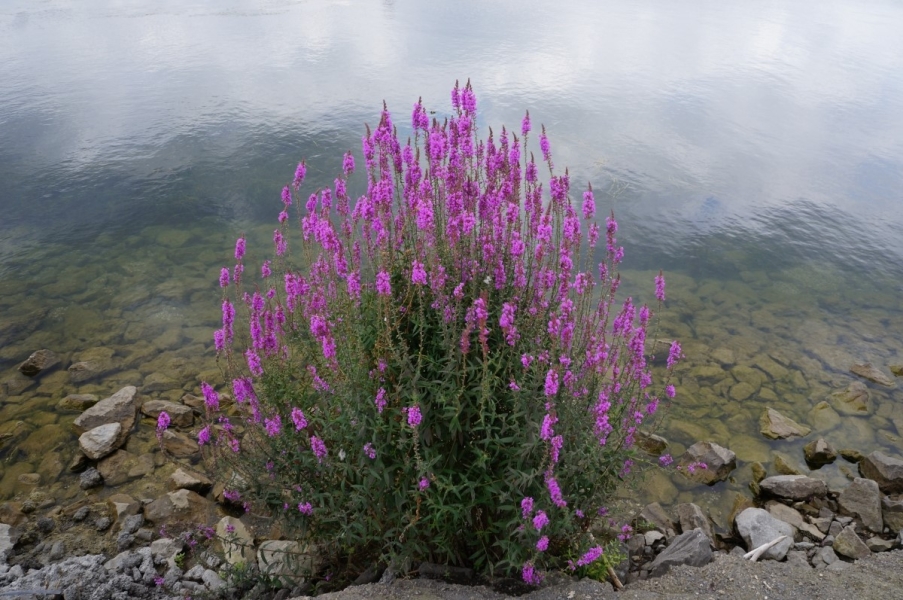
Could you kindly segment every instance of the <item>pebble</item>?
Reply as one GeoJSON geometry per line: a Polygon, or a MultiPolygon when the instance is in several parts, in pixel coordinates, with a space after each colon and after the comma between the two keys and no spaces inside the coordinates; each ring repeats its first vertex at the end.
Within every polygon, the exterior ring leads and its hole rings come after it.
{"type": "Polygon", "coordinates": [[[107,517],[99,517],[95,522],[95,527],[97,531],[104,531],[112,525],[112,521],[107,517]]]}
{"type": "Polygon", "coordinates": [[[37,521],[37,527],[39,531],[46,534],[51,532],[55,527],[55,522],[52,518],[48,517],[40,517],[37,521]]]}
{"type": "Polygon", "coordinates": [[[88,507],[82,507],[75,511],[72,518],[75,522],[80,522],[86,519],[89,514],[89,510],[88,507]]]}

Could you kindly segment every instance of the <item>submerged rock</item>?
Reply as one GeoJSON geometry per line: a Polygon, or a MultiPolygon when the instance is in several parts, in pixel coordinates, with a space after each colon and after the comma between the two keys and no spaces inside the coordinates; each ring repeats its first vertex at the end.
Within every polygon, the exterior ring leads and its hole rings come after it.
{"type": "Polygon", "coordinates": [[[678,462],[687,477],[695,481],[709,485],[727,479],[736,466],[736,456],[734,452],[712,442],[697,442],[690,447],[680,458],[678,462]],[[692,473],[686,468],[690,465],[699,462],[706,464],[705,468],[695,468],[692,473]]]}
{"type": "Polygon", "coordinates": [[[98,400],[98,396],[91,394],[69,394],[58,403],[57,406],[61,410],[81,412],[86,410],[97,404],[98,400]]]}
{"type": "Polygon", "coordinates": [[[870,394],[865,384],[859,381],[854,381],[842,390],[835,391],[828,396],[828,401],[835,410],[842,414],[858,416],[866,416],[870,411],[870,394]]]}
{"type": "Polygon", "coordinates": [[[692,529],[674,538],[668,546],[649,566],[650,575],[657,577],[666,574],[673,566],[686,565],[697,567],[703,566],[713,560],[713,554],[711,548],[711,540],[701,529],[692,529]]]}
{"type": "Polygon", "coordinates": [[[875,451],[868,455],[863,457],[859,463],[859,470],[863,477],[876,481],[882,492],[889,494],[898,494],[903,493],[903,460],[889,456],[879,451],[875,451]]]}
{"type": "Polygon", "coordinates": [[[795,436],[803,437],[809,434],[811,429],[796,422],[771,408],[767,408],[760,419],[760,428],[762,435],[772,439],[782,439],[795,436]]]}
{"type": "Polygon", "coordinates": [[[822,438],[820,438],[807,444],[803,449],[806,462],[811,467],[816,469],[827,464],[833,463],[837,457],[837,453],[831,445],[822,438]]]}
{"type": "Polygon", "coordinates": [[[46,349],[42,349],[31,354],[24,362],[19,365],[18,370],[23,374],[29,377],[34,377],[43,372],[48,371],[61,362],[59,358],[53,351],[46,349]]]}
{"type": "Polygon", "coordinates": [[[750,551],[770,542],[783,535],[788,537],[769,549],[763,554],[762,558],[774,560],[782,560],[793,545],[793,539],[794,531],[791,525],[774,517],[765,510],[757,508],[747,508],[736,517],[735,524],[737,531],[743,539],[750,551]]]}
{"type": "Polygon", "coordinates": [[[851,372],[858,376],[880,385],[887,387],[895,387],[895,381],[879,369],[870,363],[859,363],[853,365],[850,369],[851,372]]]}

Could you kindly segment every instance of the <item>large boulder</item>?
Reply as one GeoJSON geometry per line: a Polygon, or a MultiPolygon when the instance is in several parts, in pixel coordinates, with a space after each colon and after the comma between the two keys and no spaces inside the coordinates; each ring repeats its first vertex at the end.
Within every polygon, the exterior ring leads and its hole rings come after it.
{"type": "Polygon", "coordinates": [[[694,444],[680,457],[678,461],[686,476],[695,481],[709,485],[725,480],[736,467],[736,456],[734,452],[712,442],[700,442],[694,444]],[[690,473],[688,466],[695,463],[703,463],[706,468],[695,468],[690,473]]]}
{"type": "Polygon", "coordinates": [[[781,498],[793,500],[804,500],[811,497],[824,497],[827,493],[827,487],[823,481],[802,475],[780,475],[764,478],[759,485],[761,490],[771,495],[781,498]]]}
{"type": "Polygon", "coordinates": [[[319,569],[322,564],[322,559],[316,549],[296,541],[284,541],[268,540],[261,543],[257,555],[258,566],[261,574],[271,577],[284,586],[295,585],[302,583],[319,569]]]}
{"type": "Polygon", "coordinates": [[[771,439],[782,439],[795,436],[803,437],[809,434],[810,428],[800,424],[771,408],[767,408],[760,418],[760,430],[763,435],[771,439]]]}
{"type": "Polygon", "coordinates": [[[256,563],[256,555],[253,541],[253,537],[243,522],[235,517],[227,516],[220,519],[216,526],[216,534],[219,541],[222,545],[223,555],[226,562],[232,565],[243,564],[250,567],[256,563]]]}
{"type": "Polygon", "coordinates": [[[837,500],[840,507],[846,513],[859,518],[866,528],[876,533],[881,533],[884,525],[882,515],[881,496],[878,484],[874,480],[859,478],[855,478],[852,484],[839,495],[837,500]]]}
{"type": "Polygon", "coordinates": [[[198,453],[200,448],[197,442],[186,435],[167,428],[162,435],[162,444],[165,451],[177,458],[188,458],[198,453]]]}
{"type": "Polygon", "coordinates": [[[884,523],[893,531],[903,531],[903,496],[897,497],[892,497],[888,496],[882,498],[882,512],[884,523]]]}
{"type": "Polygon", "coordinates": [[[144,510],[145,518],[154,523],[171,523],[178,522],[196,525],[205,525],[210,522],[213,514],[213,503],[201,496],[189,490],[181,489],[164,495],[147,505],[144,510]]]}
{"type": "Polygon", "coordinates": [[[150,400],[143,403],[140,409],[141,413],[156,420],[161,412],[167,412],[171,420],[171,425],[177,427],[191,427],[194,422],[194,415],[191,407],[163,400],[150,400]]]}
{"type": "Polygon", "coordinates": [[[868,389],[865,384],[859,381],[854,381],[845,388],[832,393],[828,397],[828,401],[837,412],[845,415],[866,416],[870,411],[870,395],[868,389]]]}
{"type": "Polygon", "coordinates": [[[887,494],[896,494],[903,493],[903,460],[889,456],[879,451],[876,451],[862,458],[859,464],[859,470],[863,477],[876,481],[881,491],[887,494]]]}
{"type": "Polygon", "coordinates": [[[710,539],[714,537],[711,523],[705,513],[698,505],[691,503],[684,503],[676,506],[676,510],[681,531],[685,533],[699,528],[710,539]]]}
{"type": "Polygon", "coordinates": [[[98,460],[113,452],[118,446],[117,442],[121,437],[122,425],[116,422],[98,426],[80,435],[78,442],[83,453],[89,458],[93,460],[98,460]]]}
{"type": "Polygon", "coordinates": [[[34,377],[41,373],[49,370],[58,364],[60,360],[56,354],[50,350],[46,349],[42,349],[31,354],[24,362],[20,364],[18,368],[21,373],[30,377],[34,377]]]}
{"type": "Polygon", "coordinates": [[[137,416],[137,389],[133,386],[126,386],[111,396],[99,402],[86,410],[74,420],[73,426],[77,434],[80,435],[98,426],[113,423],[119,423],[122,428],[120,435],[119,446],[123,443],[134,426],[137,416]]]}
{"type": "Polygon", "coordinates": [[[864,558],[870,555],[871,551],[856,533],[853,525],[848,525],[836,536],[833,544],[833,548],[836,553],[853,559],[859,559],[864,558]]]}
{"type": "Polygon", "coordinates": [[[895,383],[893,379],[882,371],[870,363],[856,363],[849,370],[856,375],[874,383],[887,387],[895,387],[895,383]]]}
{"type": "Polygon", "coordinates": [[[793,545],[794,530],[791,525],[774,517],[765,510],[757,508],[747,508],[738,515],[735,520],[735,527],[746,544],[748,550],[753,550],[782,536],[789,536],[770,548],[761,556],[766,559],[782,560],[793,545]]]}
{"type": "Polygon", "coordinates": [[[673,566],[686,565],[701,567],[713,560],[713,554],[711,548],[711,539],[698,528],[685,532],[675,537],[664,551],[656,557],[649,567],[651,576],[661,576],[668,572],[673,566]]]}

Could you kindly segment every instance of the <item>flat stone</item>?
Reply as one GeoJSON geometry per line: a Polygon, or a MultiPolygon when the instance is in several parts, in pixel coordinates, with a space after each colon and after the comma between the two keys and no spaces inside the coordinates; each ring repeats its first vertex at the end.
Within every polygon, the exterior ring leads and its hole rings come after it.
{"type": "Polygon", "coordinates": [[[803,500],[813,497],[824,497],[827,493],[827,487],[823,481],[801,475],[780,475],[766,478],[759,483],[760,487],[763,491],[776,497],[794,500],[803,500]]]}
{"type": "Polygon", "coordinates": [[[841,424],[841,417],[827,401],[821,401],[811,408],[808,413],[808,420],[816,431],[822,432],[826,432],[836,428],[841,424]]]}
{"type": "Polygon", "coordinates": [[[694,529],[700,529],[705,535],[711,539],[714,537],[711,523],[703,511],[698,505],[691,503],[684,503],[676,506],[676,510],[681,531],[685,533],[694,529]]]}
{"type": "Polygon", "coordinates": [[[856,363],[849,370],[856,375],[877,384],[887,387],[895,387],[895,382],[892,378],[870,363],[856,363]]]}
{"type": "Polygon", "coordinates": [[[256,564],[256,555],[253,542],[253,537],[241,520],[230,516],[225,516],[216,524],[216,535],[222,545],[224,560],[231,565],[243,564],[250,567],[256,564]]]}
{"type": "Polygon", "coordinates": [[[180,467],[170,476],[169,485],[171,489],[188,489],[203,495],[207,493],[213,487],[213,482],[204,475],[190,471],[180,467]]]}
{"type": "Polygon", "coordinates": [[[873,552],[882,552],[892,550],[895,544],[895,540],[886,540],[875,535],[866,541],[866,546],[873,552]]]}
{"type": "Polygon", "coordinates": [[[773,452],[774,458],[773,465],[778,474],[783,475],[802,475],[803,473],[799,467],[794,465],[791,458],[778,452],[773,452]]]}
{"type": "Polygon", "coordinates": [[[713,554],[711,548],[711,539],[699,529],[694,529],[676,536],[664,551],[658,555],[649,567],[651,576],[656,577],[663,575],[669,571],[672,567],[680,565],[689,565],[695,567],[704,566],[713,560],[713,554]]]}
{"type": "Polygon", "coordinates": [[[636,442],[639,447],[649,454],[655,456],[659,456],[664,452],[667,447],[668,443],[666,439],[656,434],[652,434],[641,431],[637,431],[636,442]]]}
{"type": "Polygon", "coordinates": [[[106,456],[114,451],[118,447],[118,443],[121,438],[122,428],[121,423],[115,422],[96,427],[82,434],[79,438],[79,446],[83,453],[89,458],[93,460],[98,460],[106,456]]]}
{"type": "Polygon", "coordinates": [[[150,400],[143,403],[140,409],[141,413],[156,420],[160,413],[165,411],[170,417],[172,426],[185,428],[190,427],[194,424],[194,413],[191,407],[176,403],[162,400],[150,400]]]}
{"type": "Polygon", "coordinates": [[[198,453],[200,448],[197,442],[184,434],[168,429],[163,432],[162,438],[162,442],[164,450],[176,458],[188,458],[198,453]]]}
{"type": "Polygon", "coordinates": [[[813,557],[813,563],[819,561],[825,565],[830,565],[839,560],[839,558],[831,546],[824,546],[816,551],[815,555],[813,557]]]}
{"type": "Polygon", "coordinates": [[[899,497],[894,497],[886,496],[882,498],[882,514],[885,525],[893,531],[903,531],[903,496],[899,497]]]}
{"type": "Polygon", "coordinates": [[[304,582],[306,578],[317,571],[323,561],[315,550],[302,543],[293,541],[286,541],[266,540],[260,544],[257,557],[257,561],[261,574],[270,576],[285,586],[290,585],[297,585],[304,582]]]}
{"type": "Polygon", "coordinates": [[[101,460],[97,465],[97,469],[103,477],[107,485],[115,487],[125,483],[140,476],[139,474],[131,475],[130,470],[138,464],[138,456],[121,449],[114,452],[101,460]]]}
{"type": "Polygon", "coordinates": [[[176,522],[189,523],[195,525],[206,524],[210,521],[213,511],[213,504],[201,496],[189,490],[182,489],[164,495],[147,505],[144,510],[146,519],[154,523],[169,523],[176,522]]]}
{"type": "Polygon", "coordinates": [[[43,372],[48,371],[61,362],[59,358],[53,351],[46,349],[42,349],[33,353],[22,363],[18,366],[18,370],[23,374],[29,377],[34,377],[43,372]]]}
{"type": "Polygon", "coordinates": [[[763,435],[771,439],[783,439],[795,436],[803,437],[809,433],[811,429],[796,422],[771,408],[767,408],[760,419],[760,430],[763,435]]]}
{"type": "Polygon", "coordinates": [[[803,449],[806,462],[811,468],[818,468],[827,464],[833,463],[837,457],[837,453],[831,445],[822,437],[805,445],[803,449]]]}
{"type": "Polygon", "coordinates": [[[870,555],[871,551],[856,533],[853,525],[847,525],[835,538],[833,548],[836,553],[849,558],[856,559],[864,558],[870,555]]]}
{"type": "Polygon", "coordinates": [[[82,413],[72,424],[78,436],[101,425],[112,423],[118,423],[122,426],[120,445],[124,442],[129,433],[134,426],[137,416],[137,404],[136,399],[137,391],[134,386],[126,386],[110,397],[102,400],[82,413]]]}
{"type": "Polygon", "coordinates": [[[864,457],[859,463],[859,470],[863,477],[876,481],[881,491],[887,494],[898,494],[903,493],[903,461],[898,458],[889,456],[879,451],[875,451],[864,457]]]}
{"type": "Polygon", "coordinates": [[[81,489],[86,490],[102,486],[104,483],[104,479],[98,470],[92,467],[90,467],[81,474],[79,480],[80,480],[79,485],[81,489]]]}
{"type": "Polygon", "coordinates": [[[116,522],[121,524],[123,520],[129,517],[137,515],[141,512],[141,503],[136,500],[127,494],[119,493],[109,496],[106,500],[110,514],[116,522]]]}
{"type": "Polygon", "coordinates": [[[144,380],[141,393],[148,394],[175,389],[181,387],[178,381],[163,373],[157,372],[148,375],[144,380]]]}
{"type": "Polygon", "coordinates": [[[767,506],[768,512],[774,517],[798,529],[805,524],[802,516],[798,511],[779,502],[770,502],[767,506]]]}
{"type": "Polygon", "coordinates": [[[857,477],[837,498],[837,502],[843,511],[860,519],[863,525],[868,529],[876,533],[880,533],[884,526],[882,515],[881,496],[878,484],[874,481],[857,477]]]}
{"type": "Polygon", "coordinates": [[[692,480],[709,485],[725,480],[736,467],[736,456],[734,452],[712,442],[700,442],[694,444],[679,458],[678,462],[685,475],[692,480]],[[693,463],[701,463],[705,464],[705,468],[697,468],[691,473],[687,467],[693,463]]]}
{"type": "Polygon", "coordinates": [[[869,414],[871,407],[870,398],[870,394],[865,384],[859,381],[854,381],[843,389],[832,393],[828,397],[828,401],[835,410],[841,414],[859,416],[865,416],[869,414]]]}
{"type": "Polygon", "coordinates": [[[86,410],[97,404],[98,400],[98,396],[91,394],[69,394],[58,403],[57,406],[60,410],[77,412],[81,412],[86,410]]]}
{"type": "Polygon", "coordinates": [[[790,549],[793,544],[794,529],[791,525],[775,518],[766,511],[758,508],[747,508],[736,517],[735,524],[738,532],[746,544],[748,550],[752,550],[783,535],[788,537],[769,549],[761,556],[765,559],[782,560],[790,549]]]}

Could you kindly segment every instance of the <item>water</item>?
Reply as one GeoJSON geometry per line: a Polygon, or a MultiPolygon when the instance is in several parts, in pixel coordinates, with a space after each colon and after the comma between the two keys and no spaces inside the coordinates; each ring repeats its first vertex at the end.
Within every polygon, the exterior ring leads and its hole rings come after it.
{"type": "MultiPolygon", "coordinates": [[[[517,126],[525,109],[549,130],[557,165],[569,165],[573,182],[592,181],[603,210],[616,209],[627,248],[627,289],[648,296],[653,274],[663,267],[669,275],[669,301],[663,315],[663,334],[681,338],[688,358],[678,378],[680,396],[663,431],[675,454],[699,438],[733,447],[741,461],[734,481],[707,490],[655,475],[640,496],[670,502],[693,499],[722,508],[747,484],[750,461],[762,461],[771,472],[776,451],[803,469],[799,441],[769,441],[759,434],[758,418],[767,405],[815,428],[814,405],[854,379],[847,371],[854,361],[869,360],[881,368],[903,361],[903,77],[903,6],[891,1],[749,2],[739,6],[715,2],[411,2],[181,2],[81,4],[52,0],[37,4],[14,0],[0,7],[0,382],[4,382],[0,410],[0,498],[25,497],[40,474],[39,488],[65,500],[81,493],[65,469],[74,449],[70,414],[55,409],[67,393],[108,395],[126,383],[146,387],[149,396],[176,399],[218,375],[210,334],[218,319],[217,273],[238,233],[250,234],[252,254],[263,258],[284,186],[299,158],[307,157],[314,186],[331,181],[344,150],[359,152],[363,122],[376,123],[383,98],[402,124],[418,96],[442,117],[454,80],[470,78],[477,92],[483,127],[517,126]],[[76,385],[58,370],[20,391],[14,365],[42,346],[54,349],[68,364],[101,347],[113,350],[102,377],[76,385]]],[[[838,447],[903,452],[902,391],[870,385],[872,407],[867,417],[839,416],[817,431],[838,447]]],[[[155,453],[151,427],[143,426],[128,445],[135,455],[155,453]]],[[[169,472],[156,461],[154,476],[136,480],[137,492],[151,497],[169,472]]],[[[836,483],[848,467],[840,463],[822,471],[836,483]]]]}

